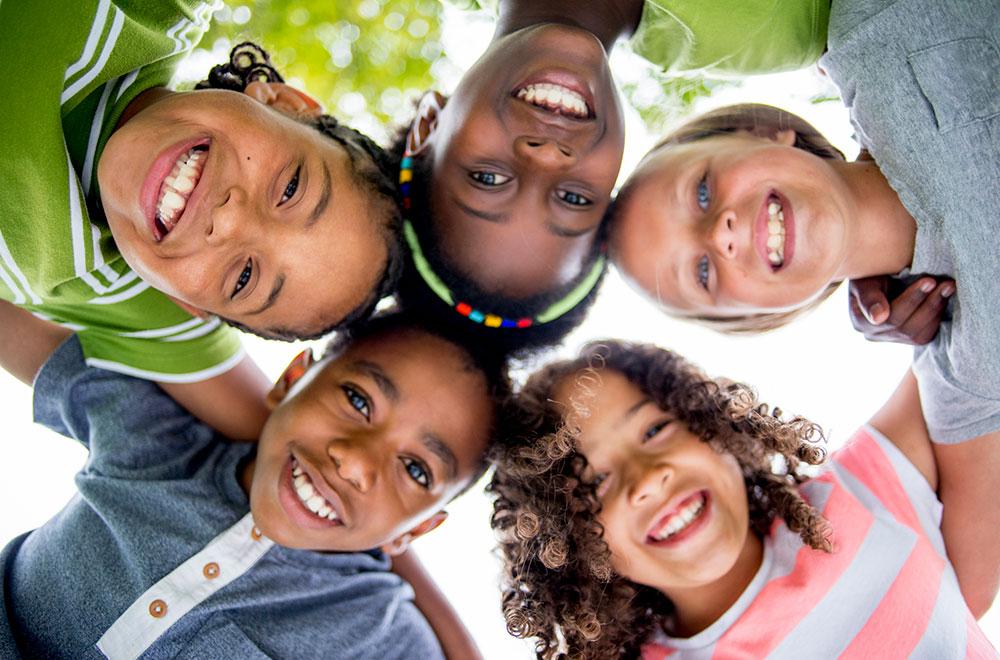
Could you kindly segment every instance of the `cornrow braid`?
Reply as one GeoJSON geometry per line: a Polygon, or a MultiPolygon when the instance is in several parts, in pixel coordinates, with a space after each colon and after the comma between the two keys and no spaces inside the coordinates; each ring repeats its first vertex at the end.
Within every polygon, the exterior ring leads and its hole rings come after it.
{"type": "Polygon", "coordinates": [[[678,355],[652,345],[608,341],[588,344],[575,359],[552,364],[533,374],[505,413],[495,474],[488,489],[496,496],[491,523],[498,536],[504,564],[503,609],[511,635],[535,639],[538,658],[610,658],[639,656],[643,642],[673,613],[673,603],[659,591],[627,580],[614,571],[599,519],[600,505],[593,483],[582,477],[588,461],[576,448],[577,421],[590,413],[587,390],[598,388],[603,370],[620,372],[661,408],[668,411],[717,451],[734,455],[742,471],[749,505],[751,530],[764,537],[779,518],[810,547],[826,551],[831,549],[827,521],[800,496],[797,486],[809,479],[800,468],[825,459],[822,429],[802,417],[784,418],[779,409],[762,404],[748,386],[723,380],[713,380],[678,355]],[[566,377],[574,377],[578,394],[567,409],[550,400],[555,386],[566,377]]]}

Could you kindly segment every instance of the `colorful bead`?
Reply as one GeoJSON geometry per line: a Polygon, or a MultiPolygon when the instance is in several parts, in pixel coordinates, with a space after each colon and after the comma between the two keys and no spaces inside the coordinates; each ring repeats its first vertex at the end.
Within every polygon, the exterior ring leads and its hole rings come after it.
{"type": "Polygon", "coordinates": [[[468,317],[473,310],[471,306],[466,303],[462,302],[457,304],[455,308],[457,312],[464,316],[468,317]]]}
{"type": "Polygon", "coordinates": [[[501,327],[503,319],[499,316],[491,314],[486,314],[483,324],[488,327],[495,328],[501,327]]]}
{"type": "Polygon", "coordinates": [[[477,323],[482,323],[484,320],[484,315],[481,311],[477,310],[472,310],[468,316],[469,319],[477,323]]]}

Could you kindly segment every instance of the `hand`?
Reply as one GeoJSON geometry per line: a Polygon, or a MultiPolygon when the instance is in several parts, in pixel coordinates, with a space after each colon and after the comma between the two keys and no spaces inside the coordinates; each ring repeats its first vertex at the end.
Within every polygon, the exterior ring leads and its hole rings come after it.
{"type": "Polygon", "coordinates": [[[874,276],[850,281],[849,294],[850,313],[853,326],[870,341],[888,341],[913,345],[922,345],[928,343],[935,337],[947,302],[956,290],[954,281],[949,279],[938,282],[933,276],[922,276],[897,295],[891,289],[894,279],[884,276],[874,276]]]}

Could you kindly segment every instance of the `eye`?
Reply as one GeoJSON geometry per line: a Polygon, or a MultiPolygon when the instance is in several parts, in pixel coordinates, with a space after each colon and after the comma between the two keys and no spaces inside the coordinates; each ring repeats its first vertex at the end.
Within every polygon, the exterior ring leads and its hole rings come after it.
{"type": "Polygon", "coordinates": [[[644,444],[651,440],[674,420],[666,419],[658,422],[648,427],[643,434],[641,441],[644,444]]]}
{"type": "Polygon", "coordinates": [[[401,460],[408,475],[411,479],[423,488],[427,490],[431,488],[433,481],[429,469],[419,460],[407,457],[401,457],[401,460]]]}
{"type": "Polygon", "coordinates": [[[592,205],[592,201],[586,197],[576,192],[561,190],[557,192],[557,196],[563,201],[570,205],[583,207],[592,205]]]}
{"type": "Polygon", "coordinates": [[[709,276],[709,263],[707,255],[703,255],[699,260],[697,266],[697,278],[700,285],[707,291],[709,290],[708,282],[709,276]]]}
{"type": "Polygon", "coordinates": [[[608,479],[610,475],[608,472],[597,472],[590,478],[589,482],[594,488],[595,495],[600,499],[604,497],[607,492],[608,484],[608,479]]]}
{"type": "Polygon", "coordinates": [[[295,194],[298,188],[301,170],[301,166],[297,167],[295,172],[285,189],[281,197],[279,204],[281,206],[291,199],[295,194]]]}
{"type": "Polygon", "coordinates": [[[710,199],[707,178],[707,170],[698,183],[696,189],[696,198],[698,206],[703,210],[707,210],[710,203],[710,199]]]}
{"type": "Polygon", "coordinates": [[[253,267],[252,260],[248,259],[235,284],[234,289],[231,295],[231,299],[235,297],[248,283],[253,273],[253,267]]]}
{"type": "Polygon", "coordinates": [[[469,173],[469,177],[481,185],[488,187],[495,187],[504,185],[510,181],[511,177],[497,172],[487,171],[474,171],[469,173]]]}
{"type": "Polygon", "coordinates": [[[365,396],[349,385],[343,385],[341,388],[345,395],[347,401],[349,405],[363,416],[366,421],[370,421],[371,413],[369,400],[365,396]]]}

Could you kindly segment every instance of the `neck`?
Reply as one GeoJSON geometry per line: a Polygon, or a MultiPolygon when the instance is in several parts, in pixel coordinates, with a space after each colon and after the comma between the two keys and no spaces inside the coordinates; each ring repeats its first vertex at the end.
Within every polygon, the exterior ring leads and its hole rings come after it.
{"type": "Polygon", "coordinates": [[[248,458],[239,465],[237,479],[242,489],[249,499],[256,460],[256,449],[248,458]]]}
{"type": "Polygon", "coordinates": [[[909,266],[912,260],[916,234],[916,224],[873,160],[860,160],[846,163],[837,162],[835,167],[839,169],[854,202],[854,221],[848,224],[850,234],[847,239],[851,248],[841,273],[845,278],[856,278],[896,273],[909,266]]]}
{"type": "Polygon", "coordinates": [[[137,96],[127,105],[116,126],[116,130],[122,126],[146,108],[165,97],[170,96],[176,93],[163,87],[152,87],[142,92],[137,96]]]}
{"type": "Polygon", "coordinates": [[[740,554],[732,568],[720,578],[709,584],[687,589],[672,589],[667,595],[675,606],[674,622],[669,631],[674,637],[689,637],[702,631],[720,618],[738,599],[747,588],[761,566],[763,554],[763,542],[754,532],[750,531],[740,554]]]}
{"type": "Polygon", "coordinates": [[[542,23],[557,23],[574,26],[590,31],[601,41],[607,52],[618,39],[630,36],[637,28],[642,12],[643,0],[588,0],[582,3],[578,0],[502,0],[493,40],[527,27],[542,23]]]}

